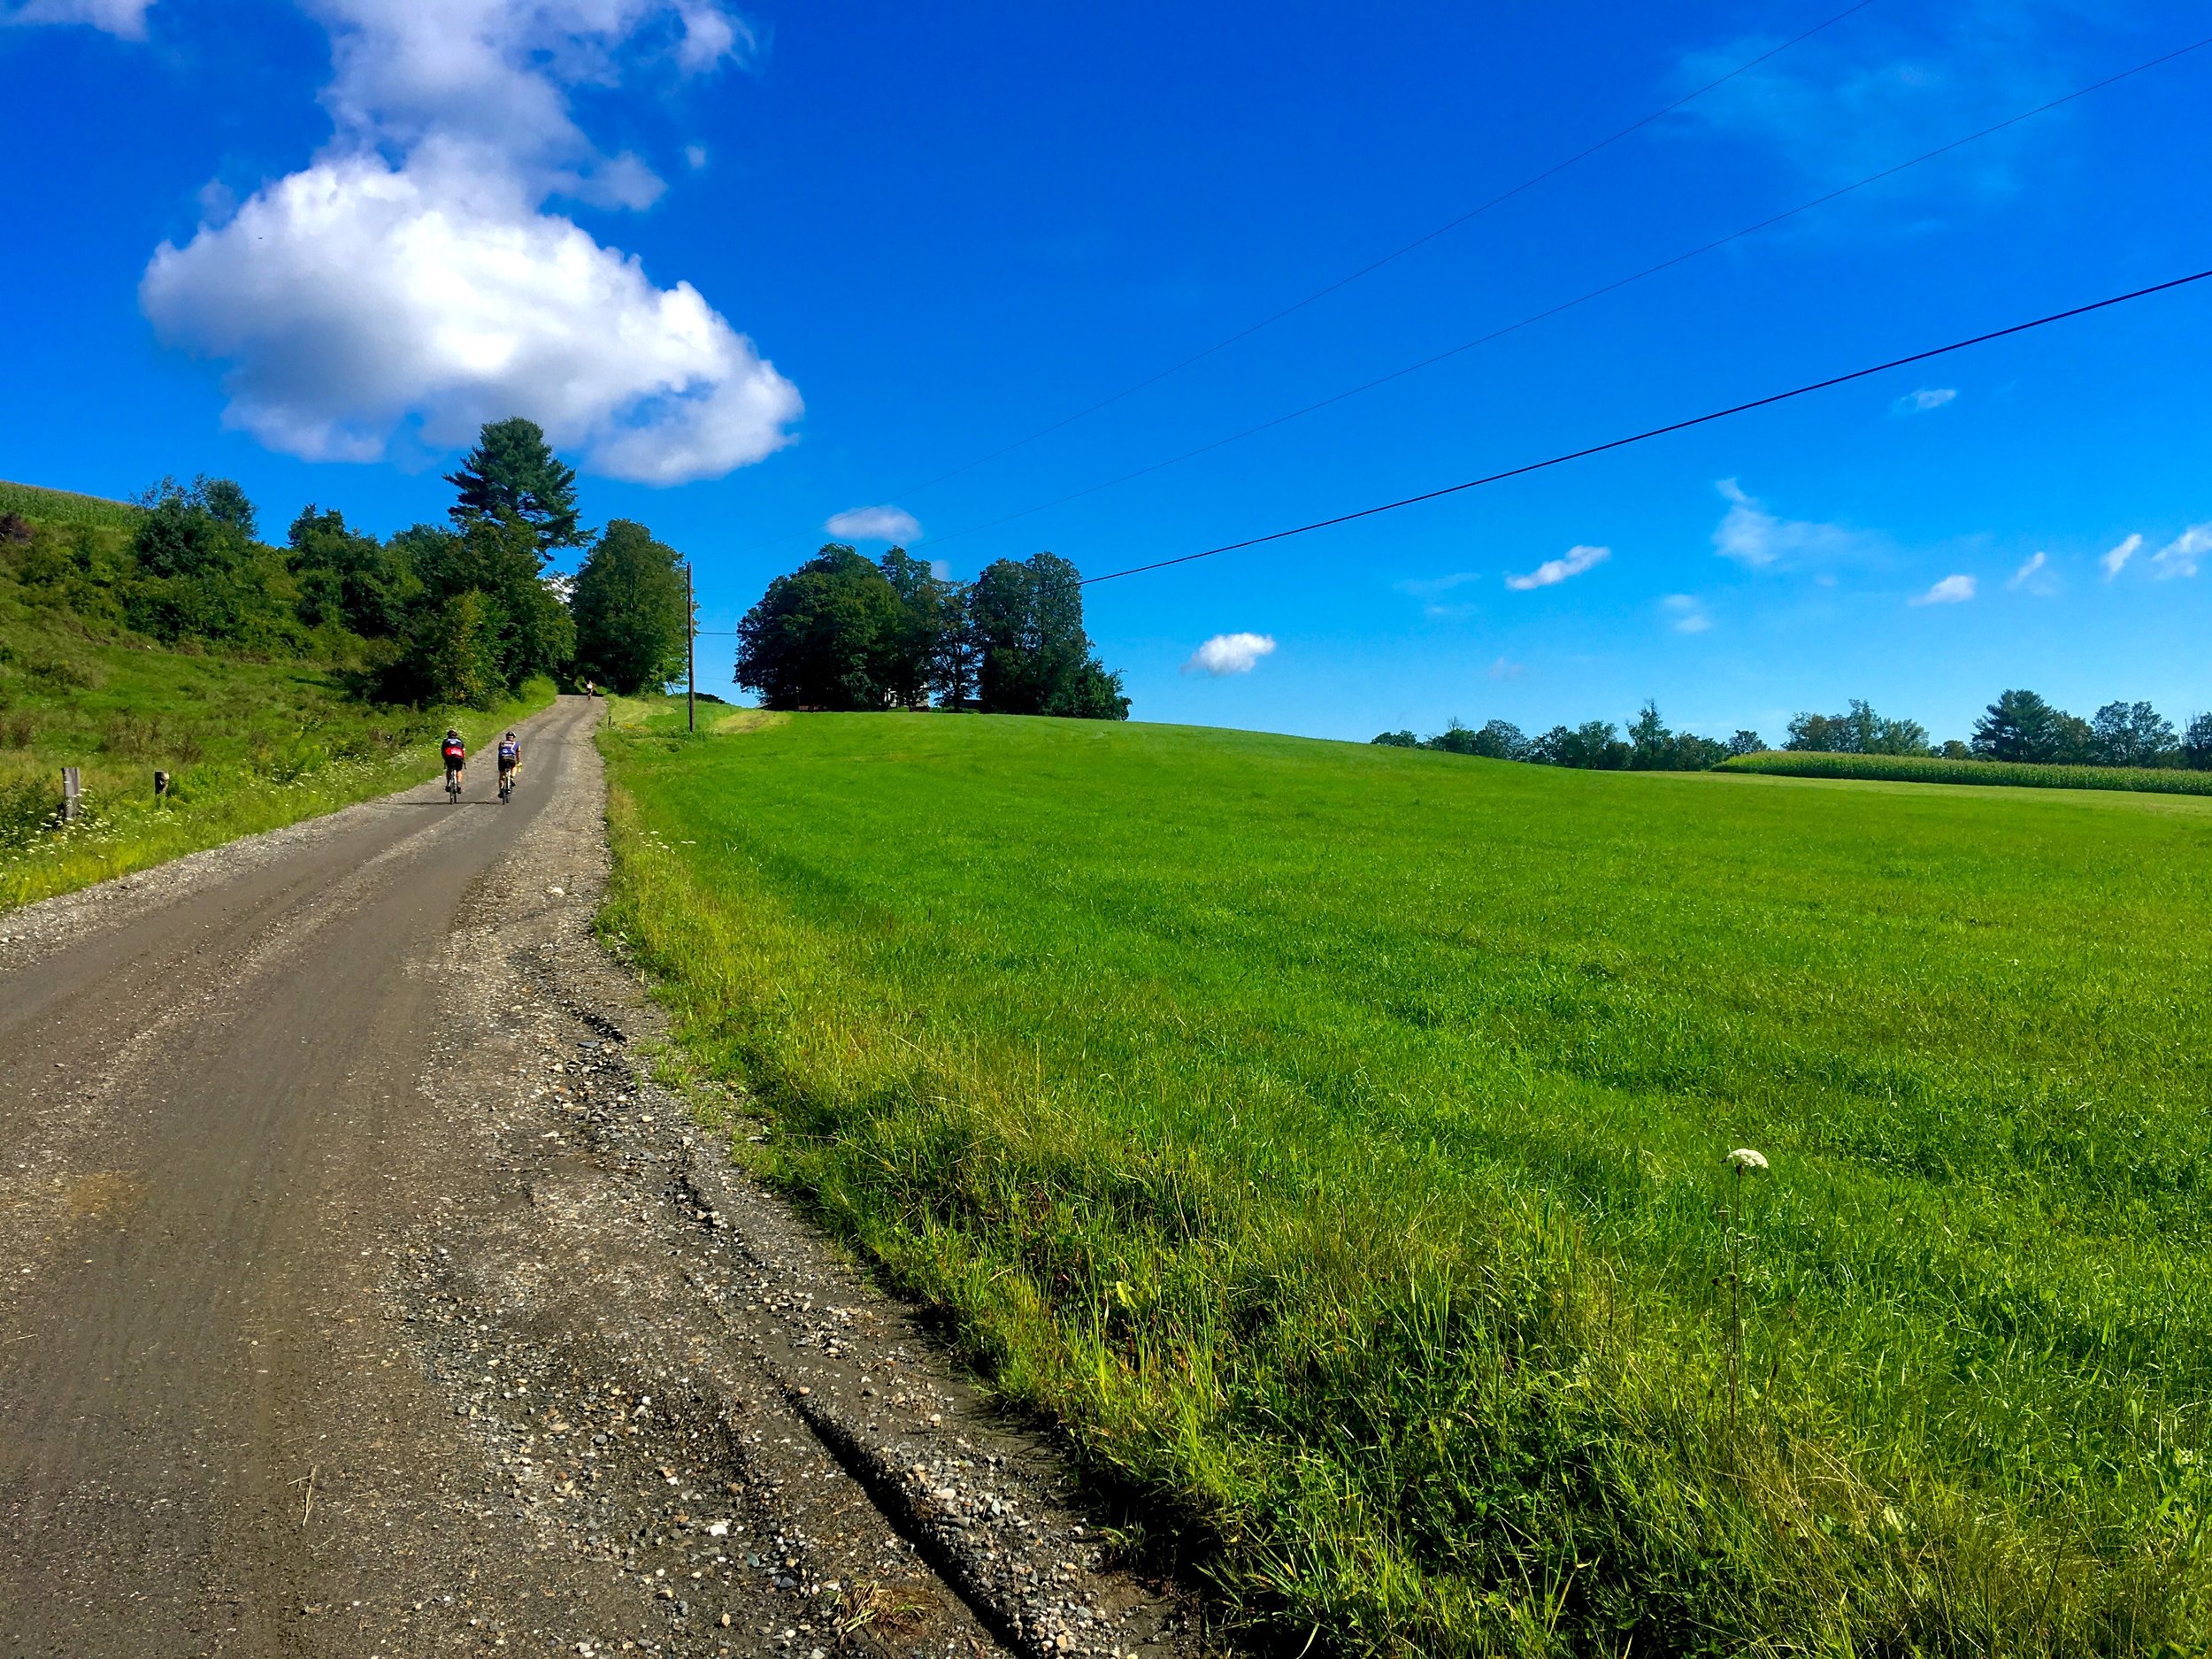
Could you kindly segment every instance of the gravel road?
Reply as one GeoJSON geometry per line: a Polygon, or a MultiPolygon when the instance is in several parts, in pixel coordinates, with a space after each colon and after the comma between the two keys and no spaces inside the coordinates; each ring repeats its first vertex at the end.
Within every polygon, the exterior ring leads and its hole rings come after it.
{"type": "Polygon", "coordinates": [[[568,697],[531,724],[523,787],[502,808],[480,773],[457,809],[432,785],[0,917],[0,1654],[76,1658],[512,1653],[713,1655],[1196,1655],[1202,1647],[1183,1600],[1117,1569],[1050,1449],[993,1415],[910,1311],[874,1292],[647,1077],[654,1013],[589,933],[607,864],[593,703],[568,697]]]}

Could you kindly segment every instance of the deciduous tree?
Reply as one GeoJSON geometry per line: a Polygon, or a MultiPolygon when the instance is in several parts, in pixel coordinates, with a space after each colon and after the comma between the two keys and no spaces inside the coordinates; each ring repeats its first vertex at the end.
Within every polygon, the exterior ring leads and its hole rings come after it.
{"type": "Polygon", "coordinates": [[[686,579],[676,550],[653,538],[646,526],[619,518],[608,524],[576,577],[569,599],[577,633],[575,671],[626,695],[658,689],[684,672],[689,643],[689,618],[686,579]]]}

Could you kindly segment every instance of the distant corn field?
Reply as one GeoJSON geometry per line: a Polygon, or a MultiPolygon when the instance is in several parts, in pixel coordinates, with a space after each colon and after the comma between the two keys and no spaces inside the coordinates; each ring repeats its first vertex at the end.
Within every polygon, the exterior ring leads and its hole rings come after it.
{"type": "Polygon", "coordinates": [[[127,529],[135,527],[142,510],[127,503],[0,480],[0,515],[13,513],[50,523],[72,526],[95,526],[127,529]]]}
{"type": "Polygon", "coordinates": [[[2212,795],[2212,772],[1946,759],[1941,757],[1770,751],[1730,759],[1720,770],[1798,777],[1944,784],[2132,791],[2200,795],[2212,795]]]}

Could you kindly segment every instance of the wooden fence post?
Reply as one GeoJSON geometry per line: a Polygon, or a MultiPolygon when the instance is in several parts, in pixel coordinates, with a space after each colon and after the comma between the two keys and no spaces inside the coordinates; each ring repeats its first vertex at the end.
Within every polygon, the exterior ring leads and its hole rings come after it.
{"type": "Polygon", "coordinates": [[[65,766],[62,769],[63,781],[63,804],[62,816],[65,823],[73,821],[79,815],[81,792],[81,772],[78,766],[65,766]]]}

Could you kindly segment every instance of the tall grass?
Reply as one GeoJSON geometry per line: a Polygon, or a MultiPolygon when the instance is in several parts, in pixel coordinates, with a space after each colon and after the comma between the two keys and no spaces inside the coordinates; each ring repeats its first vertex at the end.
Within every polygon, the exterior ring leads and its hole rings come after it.
{"type": "Polygon", "coordinates": [[[1768,751],[1734,757],[1724,763],[1718,770],[1784,776],[1967,785],[2111,790],[2195,795],[2212,795],[2212,772],[2175,769],[2131,768],[1945,759],[1940,757],[1768,751]]]}
{"type": "Polygon", "coordinates": [[[2212,955],[2187,918],[2212,899],[2206,808],[2140,797],[1786,790],[1748,777],[1576,772],[1244,734],[974,718],[818,716],[686,741],[659,715],[609,731],[617,875],[605,918],[658,979],[687,1047],[760,1102],[769,1171],[906,1288],[939,1304],[1009,1400],[1059,1425],[1089,1470],[1264,1643],[1371,1654],[2109,1654],[2200,1650],[2211,1634],[2211,1149],[2201,1115],[2212,1060],[2198,1033],[2212,955]],[[1773,1168],[1739,1192],[1727,1157],[1758,1147],[1773,1168]]]}
{"type": "Polygon", "coordinates": [[[12,513],[53,524],[73,526],[96,526],[134,530],[143,511],[128,503],[0,480],[0,515],[12,513]]]}

